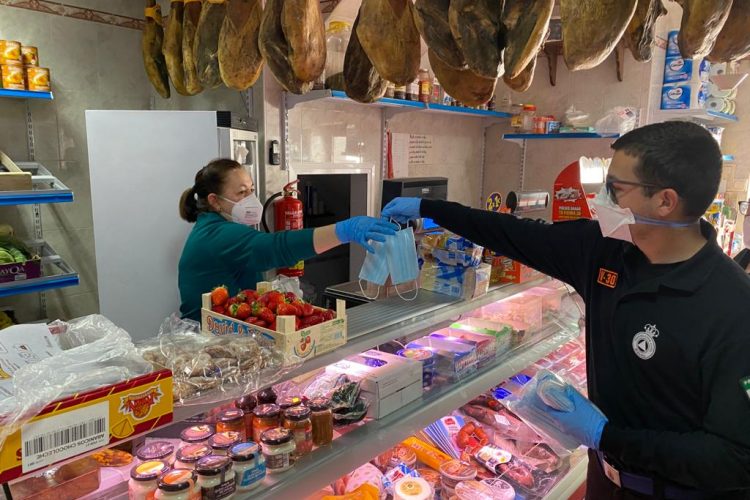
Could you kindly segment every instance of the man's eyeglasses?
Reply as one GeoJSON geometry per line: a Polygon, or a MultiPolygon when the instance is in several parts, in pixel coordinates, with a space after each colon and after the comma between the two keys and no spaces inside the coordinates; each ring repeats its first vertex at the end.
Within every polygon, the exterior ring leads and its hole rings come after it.
{"type": "Polygon", "coordinates": [[[750,202],[748,201],[740,201],[739,204],[739,211],[741,215],[745,216],[748,214],[748,210],[750,207],[750,202]]]}
{"type": "Polygon", "coordinates": [[[605,185],[607,193],[610,198],[614,203],[618,203],[615,192],[614,184],[619,184],[629,186],[633,186],[653,188],[662,189],[667,189],[667,187],[648,183],[644,183],[631,181],[625,181],[614,178],[608,177],[605,181],[605,185]]]}

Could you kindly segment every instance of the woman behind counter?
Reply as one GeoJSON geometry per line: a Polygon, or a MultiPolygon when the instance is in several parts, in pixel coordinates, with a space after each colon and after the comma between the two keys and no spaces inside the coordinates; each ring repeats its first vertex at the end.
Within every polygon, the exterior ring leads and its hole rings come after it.
{"type": "Polygon", "coordinates": [[[181,218],[195,224],[185,243],[178,267],[178,283],[181,299],[180,311],[183,318],[200,321],[201,295],[222,284],[228,286],[230,294],[235,294],[244,289],[254,289],[263,272],[275,268],[289,266],[346,243],[356,242],[372,253],[368,240],[383,242],[386,236],[395,234],[395,227],[387,222],[370,217],[358,216],[325,227],[270,233],[263,233],[251,227],[261,222],[262,206],[256,195],[253,180],[241,164],[229,159],[217,159],[204,166],[195,176],[195,184],[181,195],[179,208],[181,218]]]}

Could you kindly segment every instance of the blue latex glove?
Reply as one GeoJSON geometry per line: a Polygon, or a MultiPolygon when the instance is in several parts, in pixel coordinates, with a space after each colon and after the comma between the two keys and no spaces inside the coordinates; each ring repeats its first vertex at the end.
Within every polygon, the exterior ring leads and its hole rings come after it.
{"type": "Polygon", "coordinates": [[[386,236],[391,236],[396,234],[397,227],[395,225],[382,220],[371,217],[363,216],[356,216],[349,219],[336,223],[335,228],[336,235],[342,243],[354,242],[362,246],[370,253],[375,253],[374,248],[367,242],[370,240],[381,242],[385,242],[386,236]]]}
{"type": "Polygon", "coordinates": [[[545,405],[545,411],[558,425],[560,430],[573,437],[582,444],[592,449],[598,449],[604,427],[608,420],[596,406],[571,386],[567,385],[564,391],[564,395],[572,405],[572,411],[561,411],[545,405]]]}
{"type": "Polygon", "coordinates": [[[416,219],[421,217],[420,212],[421,199],[417,198],[397,197],[392,200],[385,206],[381,212],[381,217],[385,219],[392,219],[402,224],[406,223],[410,220],[416,219]]]}

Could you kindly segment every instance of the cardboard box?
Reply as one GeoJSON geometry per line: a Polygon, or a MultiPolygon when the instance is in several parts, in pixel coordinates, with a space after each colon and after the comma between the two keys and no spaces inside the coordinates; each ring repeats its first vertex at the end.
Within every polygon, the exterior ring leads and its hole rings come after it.
{"type": "Polygon", "coordinates": [[[0,238],[0,245],[7,244],[11,245],[24,252],[30,258],[24,262],[14,263],[0,264],[0,283],[27,280],[41,277],[41,257],[34,254],[33,250],[20,240],[11,236],[0,238]]]}
{"type": "Polygon", "coordinates": [[[491,274],[491,278],[490,282],[493,284],[506,283],[513,283],[520,284],[535,280],[543,276],[543,274],[537,271],[532,268],[506,257],[499,257],[496,266],[494,264],[491,274]]]}
{"type": "Polygon", "coordinates": [[[173,411],[172,373],[168,370],[162,370],[116,384],[68,397],[49,404],[36,416],[7,438],[0,452],[0,482],[5,482],[73,457],[115,444],[137,434],[143,433],[172,421],[173,411]]]}
{"type": "Polygon", "coordinates": [[[425,265],[420,272],[420,287],[434,292],[466,299],[476,298],[487,293],[490,284],[491,266],[483,263],[476,267],[470,267],[441,265],[425,265]]]}
{"type": "Polygon", "coordinates": [[[370,350],[358,355],[351,356],[326,367],[326,372],[346,374],[355,380],[359,380],[361,389],[370,403],[368,415],[373,418],[380,418],[396,410],[421,396],[422,392],[422,364],[414,360],[374,350],[370,350]],[[415,383],[419,390],[414,389],[415,383]]]}
{"type": "Polygon", "coordinates": [[[305,360],[333,350],[347,343],[347,321],[345,301],[337,298],[337,307],[336,318],[301,330],[296,330],[295,320],[294,316],[277,316],[277,331],[271,330],[220,314],[211,311],[211,303],[210,294],[203,294],[202,299],[201,322],[201,330],[204,334],[217,336],[226,335],[259,335],[274,343],[276,347],[287,357],[289,362],[293,362],[292,356],[305,360]]]}
{"type": "Polygon", "coordinates": [[[433,333],[429,336],[440,338],[445,338],[473,345],[476,349],[478,366],[482,366],[487,362],[495,359],[498,351],[497,344],[497,337],[490,335],[457,328],[448,327],[433,333]]]}

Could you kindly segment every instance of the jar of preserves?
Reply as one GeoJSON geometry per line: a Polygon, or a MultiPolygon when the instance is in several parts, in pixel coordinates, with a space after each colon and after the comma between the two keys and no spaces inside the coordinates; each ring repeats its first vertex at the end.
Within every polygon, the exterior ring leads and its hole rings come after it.
{"type": "Polygon", "coordinates": [[[227,455],[229,450],[233,446],[237,444],[241,441],[239,432],[233,431],[227,431],[223,432],[218,432],[208,440],[214,455],[227,455]]]}
{"type": "Polygon", "coordinates": [[[198,461],[196,465],[197,483],[201,490],[202,498],[219,500],[232,498],[236,490],[236,481],[231,459],[226,456],[210,455],[198,461]]]}
{"type": "Polygon", "coordinates": [[[193,470],[198,460],[212,454],[212,448],[207,444],[200,443],[198,444],[185,445],[176,452],[175,468],[188,469],[193,470]]]}
{"type": "Polygon", "coordinates": [[[244,421],[246,441],[252,439],[253,434],[252,431],[253,411],[258,404],[255,395],[249,394],[235,401],[235,406],[243,411],[244,415],[243,417],[244,421]]]}
{"type": "Polygon", "coordinates": [[[439,82],[437,78],[434,78],[433,80],[431,92],[431,102],[435,104],[443,104],[443,92],[442,87],[439,82]]]}
{"type": "Polygon", "coordinates": [[[154,497],[157,500],[199,500],[201,496],[200,490],[197,486],[195,472],[191,470],[181,469],[174,469],[163,474],[158,481],[158,487],[154,497]]]}
{"type": "Polygon", "coordinates": [[[265,460],[261,452],[258,444],[251,442],[246,442],[234,446],[230,451],[229,455],[233,462],[233,468],[238,492],[248,491],[260,485],[266,474],[266,469],[265,460]]]}
{"type": "Polygon", "coordinates": [[[325,88],[340,90],[344,90],[343,82],[344,82],[343,74],[345,54],[351,35],[351,24],[340,21],[331,21],[326,32],[326,59],[324,75],[325,77],[325,88]]]}
{"type": "Polygon", "coordinates": [[[296,448],[293,454],[295,459],[312,451],[313,445],[312,434],[311,411],[308,407],[298,406],[286,410],[284,414],[284,427],[292,432],[296,448]]]}
{"type": "Polygon", "coordinates": [[[219,416],[216,426],[217,432],[221,432],[232,431],[240,433],[240,440],[244,441],[248,439],[246,432],[243,410],[235,408],[224,410],[219,416]]]}
{"type": "Polygon", "coordinates": [[[171,466],[174,462],[175,456],[175,448],[169,441],[152,441],[141,446],[136,452],[136,456],[139,462],[144,462],[158,460],[164,461],[171,466]]]}
{"type": "Polygon", "coordinates": [[[253,413],[253,441],[257,443],[260,442],[260,437],[263,431],[275,428],[280,426],[280,408],[274,404],[264,404],[256,407],[253,413]]]}
{"type": "Polygon", "coordinates": [[[406,86],[402,85],[398,86],[395,86],[394,91],[394,98],[396,99],[405,100],[406,98],[406,86]]]}
{"type": "Polygon", "coordinates": [[[432,96],[432,86],[433,82],[429,72],[427,69],[420,69],[418,78],[419,82],[419,101],[426,103],[430,103],[432,96]]]}
{"type": "Polygon", "coordinates": [[[300,406],[302,402],[301,398],[296,396],[292,397],[285,397],[277,401],[277,403],[282,413],[288,409],[293,407],[300,406]]]}
{"type": "Polygon", "coordinates": [[[327,398],[314,398],[308,405],[311,410],[312,436],[314,445],[321,446],[331,443],[333,438],[333,414],[331,408],[331,401],[327,398]]]}
{"type": "Polygon", "coordinates": [[[406,99],[410,101],[419,101],[419,81],[420,80],[416,79],[406,85],[406,99]]]}
{"type": "Polygon", "coordinates": [[[262,452],[266,463],[267,473],[275,473],[287,471],[293,466],[292,455],[296,447],[292,434],[288,429],[282,428],[277,428],[265,431],[261,435],[262,452]]]}
{"type": "Polygon", "coordinates": [[[215,430],[213,426],[209,425],[196,425],[184,429],[180,434],[183,445],[208,443],[209,438],[215,434],[215,430]]]}
{"type": "Polygon", "coordinates": [[[128,496],[129,500],[152,500],[158,487],[158,478],[168,470],[169,466],[166,462],[160,461],[147,461],[134,466],[131,470],[128,486],[128,496]]]}
{"type": "Polygon", "coordinates": [[[536,116],[536,106],[529,104],[524,104],[522,110],[521,115],[522,123],[522,127],[521,127],[523,131],[529,133],[533,132],[534,128],[534,119],[536,116]]]}

